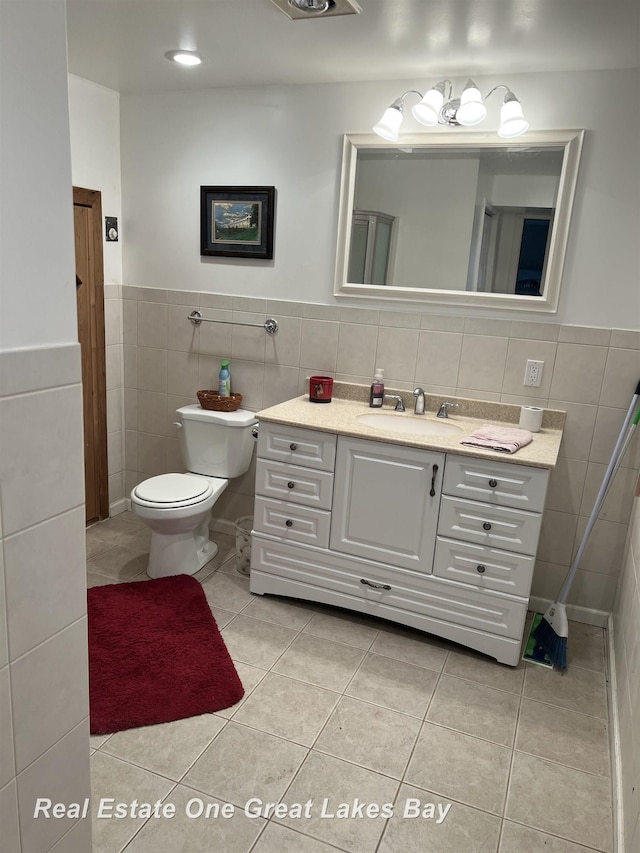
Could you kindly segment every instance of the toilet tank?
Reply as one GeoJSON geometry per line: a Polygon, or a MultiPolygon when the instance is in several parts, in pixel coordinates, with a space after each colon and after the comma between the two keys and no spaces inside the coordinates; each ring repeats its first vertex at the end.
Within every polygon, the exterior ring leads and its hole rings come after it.
{"type": "Polygon", "coordinates": [[[239,476],[248,471],[255,441],[251,430],[258,422],[253,412],[241,409],[234,412],[221,412],[202,409],[197,403],[177,409],[179,427],[178,434],[181,453],[186,470],[193,473],[229,479],[239,476]]]}

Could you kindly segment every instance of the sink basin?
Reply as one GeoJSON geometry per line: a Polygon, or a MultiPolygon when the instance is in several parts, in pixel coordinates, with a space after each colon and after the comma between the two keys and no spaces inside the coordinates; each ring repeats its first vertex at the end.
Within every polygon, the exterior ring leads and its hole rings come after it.
{"type": "Polygon", "coordinates": [[[436,420],[424,418],[420,416],[403,416],[398,414],[367,413],[357,416],[356,420],[364,426],[386,432],[421,435],[439,436],[460,434],[463,428],[444,419],[436,420]]]}

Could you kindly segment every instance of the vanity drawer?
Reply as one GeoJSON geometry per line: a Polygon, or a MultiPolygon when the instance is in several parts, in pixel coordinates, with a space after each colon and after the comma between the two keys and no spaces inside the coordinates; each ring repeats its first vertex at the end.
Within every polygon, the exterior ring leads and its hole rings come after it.
{"type": "Polygon", "coordinates": [[[285,594],[297,587],[304,589],[309,599],[356,609],[385,618],[412,624],[423,618],[440,624],[450,623],[502,637],[517,638],[521,636],[527,609],[526,600],[480,590],[449,581],[313,548],[308,548],[255,536],[252,541],[251,592],[285,594]]]}
{"type": "Polygon", "coordinates": [[[260,422],[259,427],[257,456],[281,462],[327,471],[333,471],[335,462],[336,448],[336,434],[260,422]]]}
{"type": "Polygon", "coordinates": [[[544,504],[548,479],[548,471],[544,469],[453,455],[448,455],[444,475],[443,490],[445,494],[533,511],[542,512],[544,504]]]}
{"type": "Polygon", "coordinates": [[[328,547],[331,514],[327,511],[284,502],[256,495],[254,511],[254,531],[279,537],[283,540],[298,542],[324,548],[328,547]]]}
{"type": "Polygon", "coordinates": [[[331,508],[333,489],[333,474],[328,472],[309,469],[283,463],[258,458],[256,465],[256,494],[290,502],[327,510],[331,508]]]}
{"type": "Polygon", "coordinates": [[[535,556],[541,523],[541,514],[467,500],[442,495],[437,535],[535,556]]]}
{"type": "Polygon", "coordinates": [[[508,594],[528,598],[535,560],[533,556],[505,551],[481,545],[438,537],[436,547],[433,570],[435,576],[473,585],[478,588],[498,591],[508,594]]]}

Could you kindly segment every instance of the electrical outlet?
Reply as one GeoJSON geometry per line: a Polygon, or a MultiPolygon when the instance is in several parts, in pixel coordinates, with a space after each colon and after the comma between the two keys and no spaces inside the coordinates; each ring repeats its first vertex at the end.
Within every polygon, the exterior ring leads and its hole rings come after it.
{"type": "Polygon", "coordinates": [[[526,369],[523,384],[530,387],[540,387],[541,385],[544,363],[545,361],[527,360],[526,369]]]}

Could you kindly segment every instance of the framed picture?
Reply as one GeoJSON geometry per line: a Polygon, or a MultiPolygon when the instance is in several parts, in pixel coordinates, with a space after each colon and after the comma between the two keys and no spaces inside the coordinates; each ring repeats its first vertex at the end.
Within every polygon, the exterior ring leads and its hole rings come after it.
{"type": "Polygon", "coordinates": [[[201,255],[263,259],[273,259],[275,187],[243,187],[201,186],[201,255]]]}

